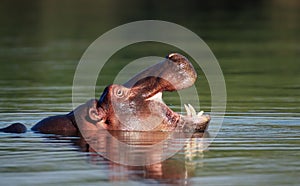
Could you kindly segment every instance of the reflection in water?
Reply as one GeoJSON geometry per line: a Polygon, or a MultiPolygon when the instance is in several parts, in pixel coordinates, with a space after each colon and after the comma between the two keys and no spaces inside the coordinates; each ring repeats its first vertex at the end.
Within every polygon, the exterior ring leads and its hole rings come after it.
{"type": "Polygon", "coordinates": [[[182,133],[150,132],[135,132],[113,131],[109,133],[103,131],[92,134],[89,139],[80,138],[79,140],[76,140],[75,144],[79,146],[82,151],[89,152],[89,162],[92,164],[99,164],[104,161],[107,161],[109,165],[109,177],[110,181],[141,180],[144,182],[155,182],[188,184],[188,178],[195,174],[196,166],[200,166],[193,160],[204,158],[203,151],[207,146],[205,139],[210,134],[206,133],[196,133],[190,138],[186,138],[190,134],[182,133]],[[183,151],[183,152],[165,160],[167,151],[172,152],[183,151]],[[121,164],[119,162],[126,162],[131,163],[132,159],[136,161],[136,166],[131,165],[121,164]],[[114,162],[107,159],[104,157],[108,157],[115,160],[120,160],[118,162],[114,162]],[[158,143],[168,141],[162,145],[157,146],[158,143]],[[120,147],[125,144],[128,145],[126,149],[120,147]],[[182,145],[185,147],[178,149],[178,144],[182,145]],[[158,160],[162,160],[151,164],[154,160],[158,160]],[[156,149],[151,149],[152,145],[156,147],[156,149]],[[123,143],[117,143],[118,139],[123,143]],[[139,165],[138,163],[143,163],[139,165]]]}

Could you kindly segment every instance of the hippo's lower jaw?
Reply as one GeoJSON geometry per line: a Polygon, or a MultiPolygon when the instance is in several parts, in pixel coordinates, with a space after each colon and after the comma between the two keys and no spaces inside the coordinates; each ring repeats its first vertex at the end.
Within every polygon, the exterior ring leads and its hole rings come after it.
{"type": "Polygon", "coordinates": [[[203,111],[201,111],[197,113],[193,106],[189,104],[188,105],[184,105],[186,111],[186,115],[179,114],[173,111],[163,102],[162,97],[162,93],[160,92],[150,98],[147,99],[147,101],[153,101],[149,105],[153,107],[155,111],[153,112],[152,110],[152,117],[156,115],[163,114],[164,114],[164,116],[160,115],[163,119],[161,124],[157,126],[154,130],[165,131],[173,131],[194,132],[203,132],[208,129],[208,125],[211,119],[209,115],[205,115],[203,111]],[[159,112],[154,112],[157,111],[159,112]]]}

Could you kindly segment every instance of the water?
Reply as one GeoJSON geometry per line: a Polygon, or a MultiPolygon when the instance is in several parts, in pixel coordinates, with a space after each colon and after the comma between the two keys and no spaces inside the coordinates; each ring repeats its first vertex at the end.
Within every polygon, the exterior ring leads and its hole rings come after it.
{"type": "MultiPolygon", "coordinates": [[[[228,95],[227,110],[223,125],[217,137],[207,150],[201,150],[201,145],[205,144],[202,137],[195,137],[187,141],[186,147],[170,158],[158,164],[136,167],[116,164],[101,157],[92,152],[86,152],[86,146],[76,137],[60,137],[52,135],[36,134],[30,131],[24,134],[0,134],[0,185],[100,185],[122,184],[127,185],[154,184],[206,185],[299,185],[300,129],[300,85],[299,67],[300,51],[299,45],[300,17],[299,12],[300,4],[296,1],[252,1],[246,4],[242,2],[212,3],[214,2],[188,3],[162,2],[158,4],[148,2],[142,3],[138,1],[132,3],[132,8],[121,2],[117,4],[109,1],[86,3],[79,1],[45,1],[1,1],[0,6],[0,91],[0,127],[5,126],[13,122],[23,122],[29,128],[44,117],[65,113],[72,110],[72,82],[77,63],[84,51],[92,41],[106,31],[121,24],[140,19],[160,19],[174,22],[183,25],[195,32],[206,41],[216,56],[224,73],[228,95]]],[[[106,85],[111,83],[122,66],[134,59],[148,55],[164,56],[171,51],[178,51],[171,47],[156,43],[147,43],[127,47],[114,55],[110,61],[117,61],[106,66],[102,78],[98,81],[96,96],[100,95],[106,85]]],[[[201,70],[197,68],[200,78],[196,83],[199,87],[201,105],[203,110],[210,112],[210,91],[201,70]]],[[[177,93],[166,93],[163,100],[175,110],[181,112],[177,93]]],[[[122,139],[128,142],[145,143],[143,139],[137,140],[130,137],[122,139]]],[[[187,138],[177,138],[177,143],[185,143],[187,138]]],[[[162,151],[155,151],[154,155],[159,156],[162,151]]]]}

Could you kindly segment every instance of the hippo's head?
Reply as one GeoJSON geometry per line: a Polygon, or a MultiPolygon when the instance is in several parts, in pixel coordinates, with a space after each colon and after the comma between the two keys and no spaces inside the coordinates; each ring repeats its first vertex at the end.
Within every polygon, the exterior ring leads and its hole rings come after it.
{"type": "Polygon", "coordinates": [[[147,131],[171,131],[175,129],[187,131],[205,131],[211,118],[207,115],[203,115],[203,111],[197,114],[191,105],[187,106],[186,105],[187,115],[181,115],[171,110],[162,100],[162,91],[174,91],[186,88],[193,85],[197,77],[197,75],[191,63],[182,55],[175,53],[167,56],[164,61],[150,67],[138,74],[123,85],[112,84],[106,87],[99,100],[94,100],[89,109],[89,118],[96,126],[100,126],[109,130],[147,131]]]}

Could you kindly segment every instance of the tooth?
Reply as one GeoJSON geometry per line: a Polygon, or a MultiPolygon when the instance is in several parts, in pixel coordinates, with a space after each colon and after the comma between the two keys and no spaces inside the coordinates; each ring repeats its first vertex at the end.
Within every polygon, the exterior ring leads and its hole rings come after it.
{"type": "Polygon", "coordinates": [[[191,112],[189,107],[185,104],[184,103],[185,110],[186,108],[187,116],[191,116],[191,112]]]}
{"type": "Polygon", "coordinates": [[[191,114],[192,116],[196,116],[197,115],[195,110],[191,104],[188,104],[188,105],[190,109],[191,114]]]}
{"type": "Polygon", "coordinates": [[[201,111],[196,115],[198,116],[202,116],[204,112],[205,111],[201,111]]]}

